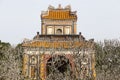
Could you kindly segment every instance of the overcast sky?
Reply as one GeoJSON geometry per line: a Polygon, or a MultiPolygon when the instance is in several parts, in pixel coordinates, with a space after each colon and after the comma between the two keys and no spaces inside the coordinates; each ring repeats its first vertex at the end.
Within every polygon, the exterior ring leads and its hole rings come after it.
{"type": "Polygon", "coordinates": [[[77,25],[77,32],[82,32],[82,33],[86,38],[87,39],[94,38],[96,42],[97,41],[98,41],[106,39],[120,39],[120,0],[0,0],[0,40],[4,41],[5,42],[9,42],[12,44],[16,44],[22,42],[24,38],[28,38],[31,39],[35,36],[37,31],[41,32],[41,22],[40,17],[41,11],[43,11],[47,10],[48,6],[51,5],[58,7],[58,4],[61,4],[63,8],[64,7],[68,5],[71,5],[72,9],[72,11],[77,11],[78,18],[77,25]]]}

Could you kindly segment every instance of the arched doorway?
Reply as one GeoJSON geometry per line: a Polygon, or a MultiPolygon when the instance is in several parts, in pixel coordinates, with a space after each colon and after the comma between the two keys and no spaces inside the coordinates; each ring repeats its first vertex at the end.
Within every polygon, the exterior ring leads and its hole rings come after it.
{"type": "Polygon", "coordinates": [[[58,56],[54,56],[50,58],[47,62],[46,67],[47,77],[54,77],[54,75],[58,75],[56,76],[63,78],[61,77],[65,77],[65,75],[71,75],[72,73],[71,64],[70,66],[69,58],[68,60],[65,56],[57,55],[58,56]]]}
{"type": "Polygon", "coordinates": [[[62,34],[62,30],[61,29],[57,29],[56,33],[58,34],[62,34]]]}

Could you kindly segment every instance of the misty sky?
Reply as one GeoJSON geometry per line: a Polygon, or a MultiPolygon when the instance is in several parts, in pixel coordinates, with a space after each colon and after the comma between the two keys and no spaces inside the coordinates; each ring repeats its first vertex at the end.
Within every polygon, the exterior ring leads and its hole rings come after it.
{"type": "Polygon", "coordinates": [[[41,11],[43,11],[47,10],[48,6],[51,5],[58,7],[58,4],[61,4],[63,8],[64,7],[68,5],[71,5],[72,9],[72,11],[77,11],[78,18],[77,25],[77,32],[82,32],[82,33],[86,38],[87,39],[94,38],[96,42],[97,41],[98,41],[106,39],[120,39],[120,0],[0,0],[0,40],[4,41],[5,42],[9,42],[12,44],[16,44],[22,42],[24,38],[28,38],[31,39],[35,36],[37,31],[41,32],[41,22],[40,17],[41,11]]]}

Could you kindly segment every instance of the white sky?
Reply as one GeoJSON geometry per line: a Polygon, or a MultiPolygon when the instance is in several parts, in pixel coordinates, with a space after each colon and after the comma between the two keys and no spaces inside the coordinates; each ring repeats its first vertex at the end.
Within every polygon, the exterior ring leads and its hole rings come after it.
{"type": "Polygon", "coordinates": [[[77,27],[77,31],[82,33],[86,38],[87,39],[94,38],[96,42],[97,41],[107,39],[120,39],[120,0],[0,0],[0,40],[4,41],[5,42],[9,42],[12,44],[16,44],[22,42],[24,38],[28,38],[31,39],[35,36],[37,31],[41,32],[41,26],[40,17],[41,11],[46,10],[47,10],[48,6],[51,5],[57,7],[59,3],[60,4],[64,7],[70,4],[72,8],[72,11],[77,11],[78,18],[77,27]]]}

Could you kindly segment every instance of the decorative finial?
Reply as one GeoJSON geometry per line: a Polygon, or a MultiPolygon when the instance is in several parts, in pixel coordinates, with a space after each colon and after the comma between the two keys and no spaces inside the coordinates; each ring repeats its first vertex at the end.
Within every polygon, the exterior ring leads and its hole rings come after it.
{"type": "Polygon", "coordinates": [[[37,32],[37,34],[36,38],[39,39],[39,32],[37,32]]]}
{"type": "Polygon", "coordinates": [[[50,10],[54,9],[54,7],[50,5],[49,5],[48,9],[50,10]]]}
{"type": "Polygon", "coordinates": [[[64,8],[70,10],[71,10],[71,6],[69,5],[68,5],[64,8]]]}
{"type": "Polygon", "coordinates": [[[62,9],[61,4],[59,4],[58,9],[62,9]]]}

